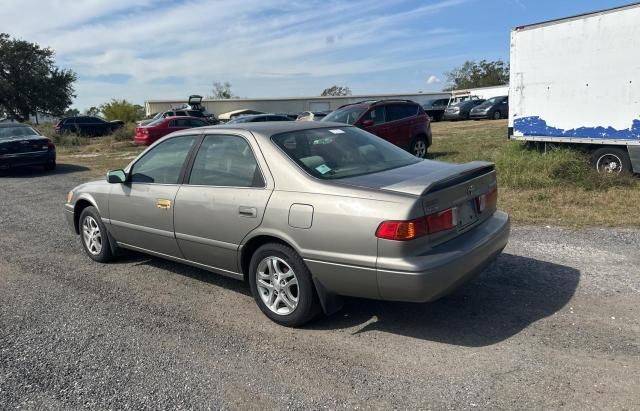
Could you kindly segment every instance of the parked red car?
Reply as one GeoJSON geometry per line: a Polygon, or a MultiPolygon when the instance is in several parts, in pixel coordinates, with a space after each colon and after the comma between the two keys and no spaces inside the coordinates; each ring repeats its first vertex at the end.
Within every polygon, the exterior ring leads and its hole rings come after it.
{"type": "Polygon", "coordinates": [[[150,123],[144,126],[140,126],[135,128],[134,144],[150,145],[162,137],[175,131],[196,127],[200,127],[210,125],[208,122],[200,118],[185,116],[178,117],[173,117],[161,118],[150,123]]]}
{"type": "Polygon", "coordinates": [[[408,100],[380,100],[376,101],[365,101],[343,106],[332,112],[320,121],[327,122],[338,122],[354,125],[380,137],[406,150],[420,158],[425,158],[432,141],[431,125],[429,117],[424,110],[418,103],[408,100]]]}

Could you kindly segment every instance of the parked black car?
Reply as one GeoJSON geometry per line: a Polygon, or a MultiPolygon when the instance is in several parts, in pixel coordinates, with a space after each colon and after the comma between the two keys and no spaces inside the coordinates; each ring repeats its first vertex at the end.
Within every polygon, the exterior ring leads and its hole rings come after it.
{"type": "Polygon", "coordinates": [[[485,99],[477,99],[473,100],[468,100],[457,103],[450,106],[446,108],[443,118],[445,120],[468,120],[469,118],[471,109],[485,102],[485,99]]]}
{"type": "Polygon", "coordinates": [[[492,119],[497,120],[505,118],[508,118],[509,109],[508,102],[508,96],[500,96],[498,97],[494,97],[487,100],[483,103],[475,107],[470,110],[470,119],[492,119]]]}
{"type": "Polygon", "coordinates": [[[439,99],[429,101],[422,106],[424,110],[429,116],[433,121],[440,121],[443,119],[445,111],[449,103],[449,98],[445,98],[439,99]]]}
{"type": "Polygon", "coordinates": [[[44,166],[46,170],[53,170],[56,166],[56,153],[55,144],[49,139],[30,126],[22,124],[15,124],[0,124],[0,170],[5,170],[11,167],[33,165],[40,165],[44,166]]]}
{"type": "Polygon", "coordinates": [[[107,121],[98,117],[88,116],[78,116],[76,117],[69,117],[63,118],[56,124],[55,128],[57,132],[62,134],[67,133],[73,133],[86,136],[99,136],[108,134],[120,128],[125,124],[121,120],[107,121]]]}

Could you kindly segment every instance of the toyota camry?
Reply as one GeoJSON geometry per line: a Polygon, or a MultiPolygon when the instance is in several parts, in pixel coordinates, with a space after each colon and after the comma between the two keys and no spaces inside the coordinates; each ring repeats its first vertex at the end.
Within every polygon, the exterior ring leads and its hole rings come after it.
{"type": "Polygon", "coordinates": [[[327,315],[340,309],[343,296],[399,301],[424,302],[436,300],[460,286],[492,262],[507,244],[510,224],[508,215],[496,209],[497,188],[494,164],[486,162],[455,164],[421,159],[357,127],[327,122],[264,122],[195,128],[172,133],[150,146],[124,169],[108,172],[106,179],[80,185],[69,192],[64,212],[72,231],[80,236],[82,246],[89,258],[106,264],[125,248],[184,263],[247,282],[260,310],[275,322],[289,326],[301,326],[322,311],[327,315]]]}

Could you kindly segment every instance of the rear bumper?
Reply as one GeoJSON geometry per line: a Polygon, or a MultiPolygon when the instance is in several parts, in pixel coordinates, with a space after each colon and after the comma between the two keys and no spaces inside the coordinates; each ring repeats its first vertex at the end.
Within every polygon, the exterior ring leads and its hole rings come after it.
{"type": "Polygon", "coordinates": [[[43,151],[41,152],[24,153],[14,154],[8,154],[0,156],[0,168],[6,168],[23,166],[47,164],[56,160],[56,151],[43,151]]]}
{"type": "Polygon", "coordinates": [[[455,239],[434,248],[429,254],[422,257],[407,259],[398,261],[379,259],[377,279],[381,299],[414,302],[426,302],[435,300],[451,292],[472,278],[493,262],[507,244],[510,231],[510,223],[509,216],[505,213],[497,211],[493,216],[479,226],[455,239]],[[399,271],[380,267],[384,265],[390,266],[397,265],[409,265],[413,267],[411,271],[399,271]]]}

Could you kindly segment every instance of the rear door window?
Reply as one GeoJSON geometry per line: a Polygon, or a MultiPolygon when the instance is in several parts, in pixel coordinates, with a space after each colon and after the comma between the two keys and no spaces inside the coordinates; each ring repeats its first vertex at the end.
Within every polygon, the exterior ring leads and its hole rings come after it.
{"type": "Polygon", "coordinates": [[[234,187],[264,187],[265,184],[250,146],[244,138],[230,135],[211,135],[205,137],[197,153],[189,179],[189,184],[196,185],[234,187]]]}
{"type": "Polygon", "coordinates": [[[386,118],[388,122],[400,120],[409,117],[413,116],[417,114],[417,106],[412,104],[387,104],[386,107],[386,118]]]}

